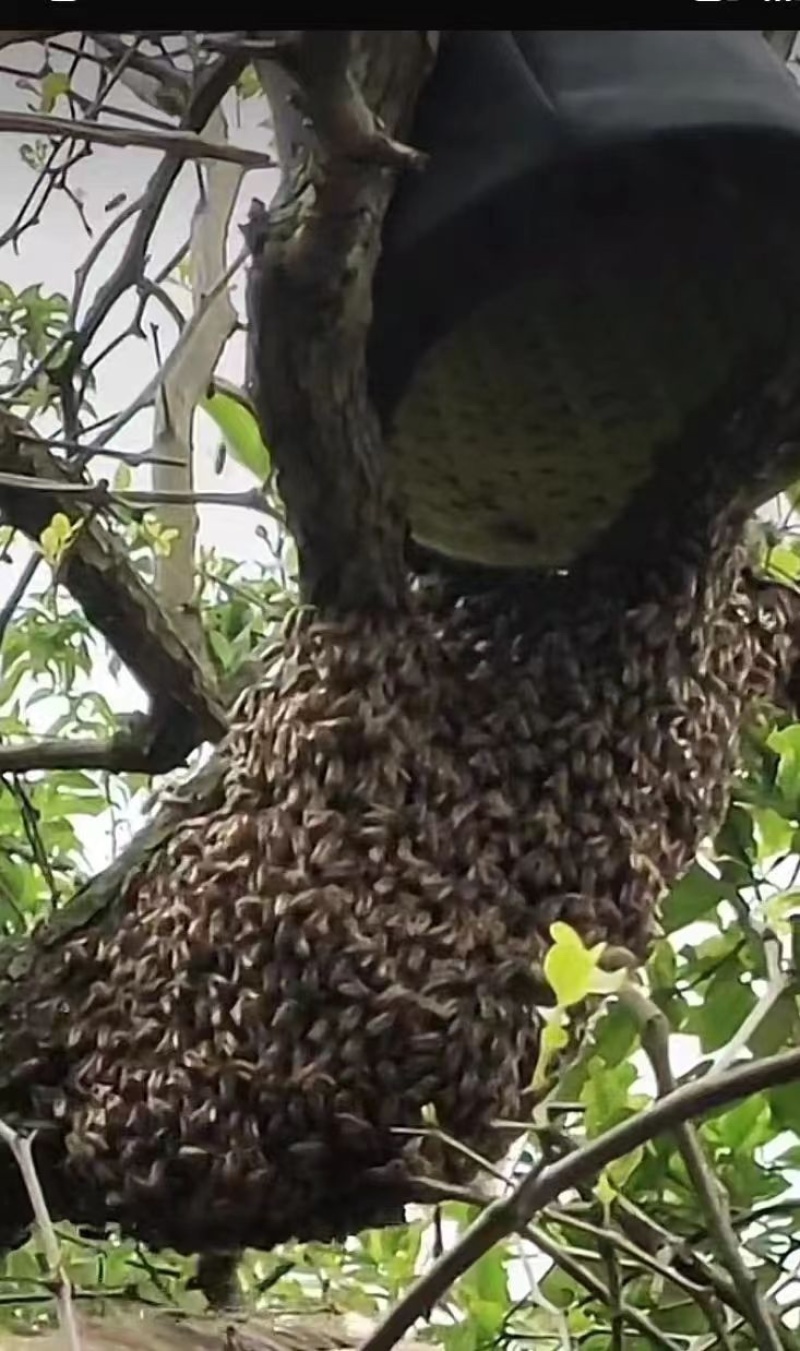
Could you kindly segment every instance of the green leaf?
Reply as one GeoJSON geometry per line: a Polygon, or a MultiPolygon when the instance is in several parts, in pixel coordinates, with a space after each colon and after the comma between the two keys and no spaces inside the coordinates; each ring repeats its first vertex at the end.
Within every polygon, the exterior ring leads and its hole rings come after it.
{"type": "Polygon", "coordinates": [[[791,849],[794,830],[793,823],[771,807],[752,809],[757,845],[757,858],[763,862],[788,854],[791,849]]]}
{"type": "Polygon", "coordinates": [[[647,969],[651,987],[651,991],[670,990],[674,989],[676,982],[677,958],[673,945],[667,941],[660,941],[655,946],[647,964],[647,969]]]}
{"type": "Polygon", "coordinates": [[[797,1083],[792,1083],[770,1089],[768,1095],[773,1121],[777,1132],[784,1130],[790,1130],[800,1136],[800,1094],[797,1083]]]}
{"type": "Polygon", "coordinates": [[[567,1046],[569,1038],[566,1026],[567,1016],[560,1006],[546,1012],[540,1037],[538,1057],[532,1083],[533,1089],[541,1089],[546,1085],[549,1072],[552,1064],[559,1052],[567,1046]]]}
{"type": "Polygon", "coordinates": [[[748,1044],[754,1055],[760,1058],[800,1045],[800,1013],[796,996],[788,991],[781,995],[751,1035],[748,1044]]]}
{"type": "Polygon", "coordinates": [[[795,804],[800,798],[800,724],[795,723],[790,726],[772,731],[767,738],[767,744],[779,757],[776,781],[779,788],[789,802],[795,804]]]}
{"type": "Polygon", "coordinates": [[[639,1041],[638,1029],[635,1021],[624,1004],[615,1003],[605,1014],[597,1024],[595,1032],[595,1053],[611,1066],[619,1064],[631,1054],[639,1041]]]}
{"type": "Polygon", "coordinates": [[[635,1066],[627,1061],[613,1067],[608,1066],[598,1058],[593,1058],[590,1065],[590,1073],[581,1093],[581,1101],[585,1107],[585,1125],[587,1136],[593,1138],[622,1121],[642,1104],[641,1095],[632,1095],[630,1091],[638,1076],[635,1066]]]}
{"type": "Polygon", "coordinates": [[[674,886],[664,905],[663,926],[666,933],[671,934],[686,926],[711,915],[722,900],[730,894],[729,889],[724,883],[715,878],[697,863],[686,876],[674,886]]]}
{"type": "Polygon", "coordinates": [[[256,417],[244,395],[234,386],[227,385],[223,391],[220,380],[215,380],[209,393],[200,402],[199,406],[215,423],[221,433],[227,450],[236,462],[248,470],[262,483],[269,477],[271,463],[270,453],[263,442],[256,417]]]}
{"type": "Polygon", "coordinates": [[[551,925],[550,930],[553,943],[544,960],[543,967],[544,976],[555,993],[558,1007],[567,1008],[582,1002],[591,994],[605,994],[618,990],[625,978],[624,972],[607,972],[602,970],[599,964],[606,945],[600,942],[590,949],[586,948],[579,934],[569,924],[559,921],[551,925]]]}
{"type": "Polygon", "coordinates": [[[84,524],[82,518],[73,523],[64,513],[56,513],[52,518],[48,526],[43,529],[39,537],[39,541],[43,555],[53,568],[57,568],[68,548],[84,524]]]}
{"type": "Polygon", "coordinates": [[[113,489],[117,492],[124,492],[130,489],[133,479],[132,470],[128,464],[121,462],[116,470],[113,481],[113,489]]]}
{"type": "Polygon", "coordinates": [[[436,1331],[441,1340],[444,1351],[476,1351],[482,1340],[478,1326],[470,1320],[466,1320],[454,1326],[444,1326],[436,1331]]]}
{"type": "Polygon", "coordinates": [[[754,831],[752,818],[748,810],[742,805],[734,805],[729,811],[726,819],[717,835],[715,846],[719,861],[720,871],[727,879],[740,884],[742,865],[752,858],[755,850],[754,831]],[[728,860],[734,861],[736,865],[735,869],[730,869],[726,866],[728,860]]]}
{"type": "Polygon", "coordinates": [[[58,71],[51,71],[42,79],[40,108],[43,113],[51,113],[59,97],[66,95],[71,91],[70,77],[66,72],[58,71]]]}
{"type": "Polygon", "coordinates": [[[645,1152],[644,1146],[639,1145],[629,1153],[614,1160],[602,1171],[593,1189],[596,1196],[606,1212],[618,1195],[624,1191],[625,1185],[641,1163],[645,1152]]]}
{"type": "Polygon", "coordinates": [[[796,551],[785,544],[776,544],[769,549],[765,560],[767,572],[778,580],[784,582],[796,582],[800,577],[800,557],[796,551]]]}
{"type": "Polygon", "coordinates": [[[236,88],[238,93],[243,99],[247,99],[260,96],[263,92],[260,80],[254,66],[249,64],[241,73],[237,81],[236,88]]]}
{"type": "Polygon", "coordinates": [[[645,1150],[644,1146],[640,1145],[633,1150],[610,1163],[606,1169],[605,1174],[610,1183],[618,1193],[622,1192],[627,1182],[639,1166],[644,1156],[645,1150]]]}
{"type": "Polygon", "coordinates": [[[206,632],[212,650],[224,672],[229,671],[235,663],[232,645],[222,632],[217,629],[211,629],[206,632]]]}
{"type": "Polygon", "coordinates": [[[458,1301],[477,1325],[484,1337],[493,1338],[502,1327],[509,1309],[508,1277],[508,1254],[503,1247],[495,1247],[485,1254],[460,1281],[457,1288],[458,1301]]]}
{"type": "Polygon", "coordinates": [[[733,1107],[705,1123],[701,1128],[707,1140],[735,1153],[743,1150],[750,1154],[770,1137],[770,1108],[765,1094],[756,1094],[748,1099],[744,1099],[733,1107]]]}
{"type": "Polygon", "coordinates": [[[551,925],[552,946],[544,959],[543,970],[545,978],[554,992],[558,1006],[565,1008],[580,1003],[588,997],[599,958],[595,951],[587,949],[576,931],[562,921],[551,925]]]}
{"type": "Polygon", "coordinates": [[[714,1051],[727,1044],[738,1030],[757,1000],[750,985],[743,984],[737,965],[728,965],[721,969],[709,982],[706,988],[702,1005],[690,1011],[685,1031],[697,1033],[704,1052],[714,1051]]]}

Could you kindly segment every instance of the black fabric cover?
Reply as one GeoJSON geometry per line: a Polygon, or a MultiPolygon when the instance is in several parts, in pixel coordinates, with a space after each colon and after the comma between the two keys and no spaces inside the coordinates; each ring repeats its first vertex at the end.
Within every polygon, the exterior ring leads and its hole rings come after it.
{"type": "Polygon", "coordinates": [[[596,213],[624,210],[624,194],[633,166],[657,174],[660,162],[679,158],[685,166],[687,211],[695,192],[712,166],[749,179],[749,191],[763,194],[765,211],[796,209],[800,188],[800,95],[794,80],[759,32],[619,31],[463,31],[448,34],[433,76],[421,100],[411,140],[433,156],[426,172],[404,178],[388,217],[376,283],[370,367],[376,404],[385,417],[402,395],[422,351],[480,301],[514,279],[515,269],[535,263],[535,239],[545,236],[550,215],[557,230],[557,202],[571,193],[586,209],[588,230],[596,213]]]}

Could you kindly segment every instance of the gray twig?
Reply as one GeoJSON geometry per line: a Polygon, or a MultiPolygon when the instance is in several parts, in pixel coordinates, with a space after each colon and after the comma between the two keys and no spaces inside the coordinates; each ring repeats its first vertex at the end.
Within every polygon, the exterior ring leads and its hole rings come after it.
{"type": "Polygon", "coordinates": [[[250,168],[274,167],[274,159],[265,153],[227,144],[208,141],[196,134],[166,127],[160,131],[130,126],[114,127],[46,114],[0,111],[0,132],[14,132],[28,134],[62,135],[91,144],[96,143],[127,148],[137,146],[159,150],[168,155],[176,155],[183,159],[207,160],[220,159],[250,168]]]}
{"type": "Polygon", "coordinates": [[[20,1135],[0,1119],[0,1140],[9,1148],[17,1163],[28,1194],[36,1223],[41,1235],[45,1255],[53,1282],[60,1323],[67,1343],[68,1351],[81,1351],[81,1344],[73,1306],[71,1284],[62,1259],[59,1242],[52,1223],[33,1159],[32,1146],[32,1137],[20,1135]]]}
{"type": "MultiPolygon", "coordinates": [[[[751,1325],[758,1338],[758,1345],[765,1351],[781,1351],[781,1343],[770,1311],[765,1304],[752,1273],[743,1260],[740,1245],[727,1210],[727,1199],[710,1168],[693,1125],[687,1119],[675,1123],[674,1134],[687,1171],[705,1213],[710,1233],[725,1264],[739,1289],[751,1325]]],[[[620,998],[636,1018],[641,1030],[642,1045],[650,1061],[662,1101],[675,1092],[676,1087],[669,1060],[669,1024],[663,1012],[637,987],[629,985],[620,992],[620,998]]],[[[705,1080],[714,1081],[718,1075],[712,1070],[705,1080]]]]}
{"type": "MultiPolygon", "coordinates": [[[[650,1107],[560,1159],[526,1175],[512,1193],[491,1203],[451,1250],[444,1254],[414,1285],[363,1344],[360,1351],[390,1351],[420,1316],[431,1310],[457,1280],[496,1243],[527,1226],[533,1216],[567,1190],[593,1179],[610,1163],[685,1122],[764,1089],[794,1082],[800,1077],[800,1048],[738,1066],[722,1077],[713,1075],[682,1086],[654,1102],[650,1107]]],[[[764,1348],[781,1347],[781,1340],[764,1342],[764,1348]]]]}

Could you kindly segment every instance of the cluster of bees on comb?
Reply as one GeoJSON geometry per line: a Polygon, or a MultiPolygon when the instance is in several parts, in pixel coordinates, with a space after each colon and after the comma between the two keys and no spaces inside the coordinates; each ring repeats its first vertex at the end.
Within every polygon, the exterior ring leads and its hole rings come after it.
{"type": "MultiPolygon", "coordinates": [[[[453,600],[441,585],[417,586],[403,614],[300,620],[278,665],[241,697],[226,744],[223,799],[205,813],[183,821],[128,885],[122,921],[116,929],[87,926],[56,947],[41,945],[0,1036],[8,1076],[0,1105],[5,1119],[39,1123],[41,1151],[55,1158],[50,1204],[81,1224],[118,1221],[126,1233],[191,1253],[269,1246],[290,1238],[328,1240],[367,1226],[399,1221],[414,1178],[465,1182],[474,1164],[421,1128],[432,1110],[443,1131],[489,1159],[502,1156],[510,1137],[495,1123],[523,1118],[537,1057],[541,967],[554,920],[566,920],[589,944],[602,939],[644,958],[654,932],[657,902],[724,817],[746,711],[755,698],[778,698],[789,670],[798,603],[792,593],[754,582],[742,538],[745,516],[711,472],[668,561],[631,577],[598,568],[579,576],[569,604],[541,589],[503,584],[453,600]]],[[[1,1160],[0,1174],[7,1196],[20,1186],[11,1161],[1,1160]]]]}

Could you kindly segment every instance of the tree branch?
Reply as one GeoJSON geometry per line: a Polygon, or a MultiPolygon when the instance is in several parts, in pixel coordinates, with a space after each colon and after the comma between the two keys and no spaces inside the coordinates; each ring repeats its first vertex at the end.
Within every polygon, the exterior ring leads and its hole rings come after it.
{"type": "Polygon", "coordinates": [[[13,45],[28,41],[44,42],[49,39],[70,31],[71,30],[1,30],[0,35],[0,50],[13,45]]]}
{"type": "MultiPolygon", "coordinates": [[[[163,730],[163,762],[166,768],[179,763],[204,736],[216,741],[224,732],[228,722],[216,692],[209,688],[202,668],[162,611],[155,597],[131,566],[122,545],[91,514],[84,512],[69,492],[75,480],[41,442],[34,441],[30,427],[7,413],[0,415],[0,473],[23,470],[29,478],[44,477],[54,485],[49,492],[0,482],[0,509],[4,518],[37,544],[43,530],[57,512],[82,523],[60,566],[59,577],[82,607],[88,620],[103,636],[148,694],[163,730]]],[[[23,476],[16,473],[13,482],[18,483],[23,476]]]]}
{"type": "Polygon", "coordinates": [[[70,1280],[63,1261],[59,1244],[49,1213],[44,1195],[34,1163],[31,1137],[20,1135],[0,1119],[0,1141],[10,1149],[17,1163],[29,1198],[36,1223],[40,1233],[51,1279],[54,1283],[60,1324],[68,1351],[81,1351],[81,1342],[75,1317],[70,1280]]]}
{"type": "MultiPolygon", "coordinates": [[[[764,1351],[781,1351],[781,1342],[754,1278],[742,1258],[740,1244],[727,1212],[727,1200],[705,1157],[695,1128],[688,1120],[676,1124],[675,1137],[688,1174],[706,1218],[710,1234],[715,1241],[721,1258],[738,1288],[747,1312],[747,1318],[764,1351]]],[[[675,1091],[676,1086],[669,1059],[669,1024],[663,1012],[640,990],[631,985],[620,992],[620,997],[640,1026],[642,1045],[653,1068],[659,1093],[662,1099],[675,1091]]],[[[711,1076],[716,1077],[716,1071],[711,1070],[711,1076]]]]}
{"type": "Polygon", "coordinates": [[[685,1122],[764,1089],[797,1081],[800,1076],[800,1049],[793,1050],[742,1065],[723,1076],[712,1075],[674,1090],[640,1113],[553,1163],[528,1173],[512,1193],[490,1204],[455,1246],[429,1269],[387,1316],[376,1332],[364,1342],[360,1351],[391,1351],[412,1325],[434,1307],[456,1280],[498,1242],[525,1227],[534,1215],[568,1189],[592,1180],[610,1163],[685,1122]]]}
{"type": "Polygon", "coordinates": [[[114,127],[46,114],[0,111],[0,132],[15,132],[25,134],[59,135],[90,144],[94,143],[127,148],[135,146],[159,150],[169,155],[179,156],[181,160],[221,160],[248,168],[273,167],[275,162],[272,157],[264,153],[228,144],[208,141],[195,134],[166,127],[160,131],[130,126],[114,127]]]}
{"type": "Polygon", "coordinates": [[[27,741],[18,745],[0,745],[0,773],[79,769],[103,771],[111,773],[139,773],[151,775],[167,772],[175,767],[173,742],[162,735],[163,729],[161,716],[134,714],[121,716],[119,728],[112,737],[104,739],[79,739],[45,738],[27,741]]]}
{"type": "MultiPolygon", "coordinates": [[[[382,223],[395,183],[387,167],[416,163],[419,157],[392,139],[408,127],[416,97],[432,64],[430,44],[422,32],[302,32],[281,59],[312,122],[317,147],[307,164],[283,164],[286,182],[297,177],[297,190],[267,214],[259,202],[253,205],[246,233],[253,258],[249,279],[250,361],[255,404],[276,466],[278,484],[298,550],[302,598],[311,604],[345,608],[402,603],[405,585],[403,512],[387,471],[380,428],[367,394],[365,344],[371,317],[371,288],[382,223]]],[[[278,145],[285,144],[286,103],[273,107],[278,145]]],[[[270,98],[269,75],[262,81],[270,98]]]]}
{"type": "MultiPolygon", "coordinates": [[[[233,165],[217,163],[206,166],[192,223],[190,249],[193,313],[204,312],[204,324],[185,327],[178,338],[155,407],[153,443],[174,457],[174,462],[154,467],[152,480],[155,491],[192,493],[194,482],[192,430],[196,406],[207,388],[219,359],[238,321],[228,286],[218,287],[219,279],[226,274],[226,252],[231,217],[243,178],[242,170],[233,165]]],[[[162,526],[178,531],[170,555],[156,559],[155,588],[160,599],[195,652],[204,661],[206,645],[202,625],[196,610],[194,570],[198,515],[192,500],[184,505],[165,503],[158,515],[162,526]]],[[[226,141],[229,128],[218,106],[207,125],[221,143],[226,141]]]]}
{"type": "MultiPolygon", "coordinates": [[[[142,209],[119,263],[97,292],[79,330],[74,337],[59,375],[66,381],[72,376],[92,340],[120,296],[137,281],[143,271],[150,240],[162,210],[181,168],[182,160],[171,155],[163,161],[154,172],[145,191],[142,209]]],[[[230,86],[239,76],[246,60],[244,56],[226,55],[215,62],[200,77],[181,126],[181,132],[200,132],[230,86]]]]}
{"type": "MultiPolygon", "coordinates": [[[[612,1303],[609,1290],[595,1275],[592,1271],[554,1240],[539,1226],[527,1226],[525,1232],[535,1246],[557,1266],[608,1308],[612,1303]]],[[[647,1315],[626,1301],[620,1301],[620,1308],[625,1320],[634,1328],[650,1340],[651,1345],[664,1351],[680,1351],[679,1344],[662,1332],[647,1315]]]]}
{"type": "MultiPolygon", "coordinates": [[[[137,508],[145,508],[154,504],[184,505],[217,505],[251,510],[275,517],[275,513],[261,489],[246,489],[240,492],[140,489],[115,490],[110,488],[104,479],[95,482],[66,480],[62,482],[54,478],[39,479],[29,475],[0,471],[0,492],[19,491],[76,503],[85,503],[95,508],[108,508],[116,504],[137,508]]],[[[26,432],[24,440],[36,445],[48,444],[26,432]]],[[[59,461],[54,461],[66,475],[69,469],[59,461]]],[[[106,453],[104,449],[97,447],[97,453],[106,453]]]]}

